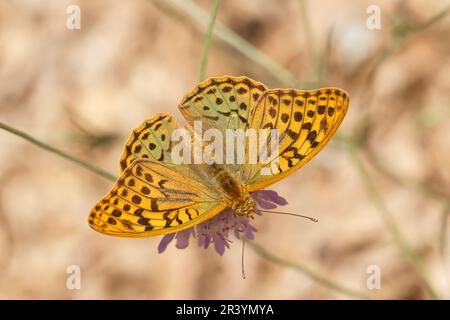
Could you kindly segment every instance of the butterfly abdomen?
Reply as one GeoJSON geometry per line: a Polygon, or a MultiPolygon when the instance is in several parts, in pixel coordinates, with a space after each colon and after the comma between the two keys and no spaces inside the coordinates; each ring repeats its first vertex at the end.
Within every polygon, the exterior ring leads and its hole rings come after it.
{"type": "Polygon", "coordinates": [[[213,164],[209,166],[217,180],[218,183],[229,199],[236,201],[240,201],[245,198],[246,192],[242,183],[233,175],[224,168],[213,164]]]}

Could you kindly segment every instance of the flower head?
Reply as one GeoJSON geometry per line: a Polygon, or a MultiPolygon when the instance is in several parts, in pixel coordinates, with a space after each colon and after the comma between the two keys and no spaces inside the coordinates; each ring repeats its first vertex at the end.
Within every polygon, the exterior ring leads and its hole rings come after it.
{"type": "MultiPolygon", "coordinates": [[[[181,249],[188,247],[191,236],[196,240],[199,246],[206,249],[212,244],[215,250],[219,255],[223,255],[226,249],[232,241],[229,239],[232,233],[237,239],[241,239],[242,234],[247,239],[253,240],[255,231],[257,231],[255,227],[250,224],[251,220],[246,216],[237,215],[232,209],[228,208],[212,218],[191,228],[174,233],[164,235],[159,244],[157,252],[161,253],[165,251],[170,242],[176,239],[176,248],[181,249]]],[[[287,201],[272,190],[259,190],[251,194],[257,205],[255,211],[257,215],[262,215],[258,207],[262,209],[274,209],[280,205],[286,205],[287,201]]]]}

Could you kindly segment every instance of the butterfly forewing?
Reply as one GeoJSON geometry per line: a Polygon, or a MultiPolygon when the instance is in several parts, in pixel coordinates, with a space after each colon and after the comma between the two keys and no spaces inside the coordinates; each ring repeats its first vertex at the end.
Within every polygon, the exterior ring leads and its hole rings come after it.
{"type": "MultiPolygon", "coordinates": [[[[277,181],[299,169],[323,148],[333,135],[343,119],[347,110],[349,101],[348,94],[339,88],[324,88],[315,90],[272,89],[266,92],[251,113],[249,120],[249,128],[261,128],[278,129],[278,136],[279,140],[278,155],[276,154],[265,163],[260,163],[245,167],[249,170],[243,175],[250,191],[261,189],[277,181]],[[261,174],[261,168],[270,168],[270,174],[261,174]]],[[[266,149],[270,147],[268,142],[268,147],[262,149],[267,155],[266,149]]]]}
{"type": "Polygon", "coordinates": [[[221,195],[197,181],[167,166],[163,163],[139,158],[126,168],[112,189],[92,210],[89,216],[89,223],[92,228],[100,232],[113,235],[134,237],[149,236],[179,231],[190,227],[208,219],[224,209],[221,195]]]}

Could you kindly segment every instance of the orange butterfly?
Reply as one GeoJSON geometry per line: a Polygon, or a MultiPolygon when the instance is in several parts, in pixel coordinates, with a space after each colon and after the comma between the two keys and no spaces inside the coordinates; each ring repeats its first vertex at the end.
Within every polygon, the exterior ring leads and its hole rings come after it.
{"type": "Polygon", "coordinates": [[[134,130],[126,144],[120,163],[121,175],[110,192],[94,206],[88,217],[89,225],[95,230],[108,235],[128,237],[143,237],[173,233],[195,226],[213,217],[225,209],[230,207],[238,215],[252,217],[255,211],[255,202],[249,194],[270,185],[291,174],[305,164],[321,150],[331,138],[341,123],[348,109],[349,95],[339,88],[323,88],[315,90],[269,89],[263,84],[247,77],[233,77],[225,76],[205,80],[183,97],[179,107],[191,128],[195,121],[202,121],[202,130],[215,129],[224,132],[228,129],[277,129],[280,134],[278,144],[279,156],[266,163],[222,164],[179,164],[174,161],[172,153],[174,146],[171,136],[180,127],[171,115],[159,113],[134,130]],[[262,174],[263,169],[270,170],[270,175],[262,174]]]}

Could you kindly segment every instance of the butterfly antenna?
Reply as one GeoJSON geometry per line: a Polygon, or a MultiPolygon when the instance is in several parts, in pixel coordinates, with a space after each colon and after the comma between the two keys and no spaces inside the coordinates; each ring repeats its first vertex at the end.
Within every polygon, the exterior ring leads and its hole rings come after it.
{"type": "Polygon", "coordinates": [[[241,264],[242,279],[246,279],[244,263],[244,257],[245,247],[246,239],[247,238],[243,237],[242,245],[242,249],[241,264]]]}
{"type": "Polygon", "coordinates": [[[291,213],[285,212],[275,211],[263,210],[259,209],[259,211],[267,213],[279,214],[283,215],[287,215],[299,217],[308,219],[314,222],[318,222],[319,220],[315,218],[303,215],[291,213]]]}

